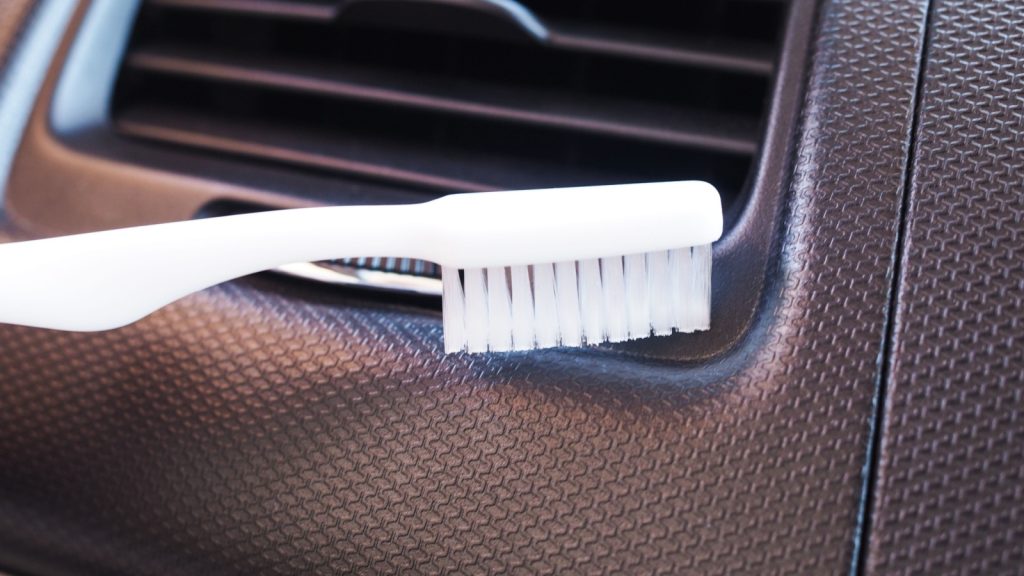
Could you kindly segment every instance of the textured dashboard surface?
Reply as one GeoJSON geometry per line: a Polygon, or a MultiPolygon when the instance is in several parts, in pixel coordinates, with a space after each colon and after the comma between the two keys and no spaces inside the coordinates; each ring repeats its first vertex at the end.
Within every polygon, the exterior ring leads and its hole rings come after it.
{"type": "Polygon", "coordinates": [[[1024,49],[1024,4],[997,1],[936,0],[933,9],[918,125],[892,357],[870,542],[869,567],[876,574],[971,574],[1022,573],[1024,562],[1024,282],[1024,49]]]}
{"type": "Polygon", "coordinates": [[[266,277],[246,279],[194,295],[124,330],[77,335],[7,326],[0,332],[0,566],[31,573],[202,574],[371,572],[376,573],[840,573],[853,561],[889,291],[925,11],[924,2],[824,2],[778,257],[758,322],[738,348],[708,364],[688,365],[637,361],[602,350],[449,358],[440,355],[440,325],[436,314],[368,301],[266,277]]]}

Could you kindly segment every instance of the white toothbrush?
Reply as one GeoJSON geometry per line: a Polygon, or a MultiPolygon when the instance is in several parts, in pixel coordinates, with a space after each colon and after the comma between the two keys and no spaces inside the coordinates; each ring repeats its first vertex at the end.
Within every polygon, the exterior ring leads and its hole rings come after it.
{"type": "Polygon", "coordinates": [[[405,257],[432,261],[442,265],[445,352],[504,351],[600,343],[709,328],[711,255],[710,246],[723,232],[720,196],[709,183],[690,181],[453,195],[421,204],[390,206],[350,206],[284,210],[146,226],[0,245],[0,322],[66,330],[91,331],[115,328],[132,322],[188,294],[231,279],[291,263],[366,256],[405,257]]]}

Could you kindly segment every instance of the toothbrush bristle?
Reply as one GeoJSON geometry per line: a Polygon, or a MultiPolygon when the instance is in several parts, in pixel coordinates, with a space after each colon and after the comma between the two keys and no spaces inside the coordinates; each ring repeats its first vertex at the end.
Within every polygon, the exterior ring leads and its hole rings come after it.
{"type": "Polygon", "coordinates": [[[442,267],[445,352],[475,352],[521,350],[621,341],[680,332],[708,330],[710,321],[711,246],[700,246],[625,256],[524,266],[459,269],[442,267]]]}

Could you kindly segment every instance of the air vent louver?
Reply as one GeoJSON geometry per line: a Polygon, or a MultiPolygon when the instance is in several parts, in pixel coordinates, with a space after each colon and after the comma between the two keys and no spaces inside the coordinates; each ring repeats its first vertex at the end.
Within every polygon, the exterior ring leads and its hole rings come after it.
{"type": "Polygon", "coordinates": [[[143,3],[115,95],[112,125],[123,136],[334,175],[341,180],[370,181],[434,195],[444,192],[698,178],[716,183],[728,204],[741,196],[757,153],[786,3],[767,0],[707,0],[690,2],[583,0],[384,0],[282,1],[258,0],[149,0],[143,3]]]}

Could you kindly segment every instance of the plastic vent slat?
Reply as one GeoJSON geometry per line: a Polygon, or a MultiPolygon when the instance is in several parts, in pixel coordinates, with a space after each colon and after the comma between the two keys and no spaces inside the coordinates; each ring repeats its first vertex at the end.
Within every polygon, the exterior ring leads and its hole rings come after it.
{"type": "Polygon", "coordinates": [[[744,46],[737,48],[727,48],[711,46],[688,45],[677,43],[661,43],[626,37],[622,32],[611,30],[598,31],[594,29],[575,28],[571,33],[569,27],[562,26],[553,29],[548,43],[552,48],[650,61],[658,61],[678,65],[693,66],[766,76],[771,74],[773,67],[772,51],[770,46],[744,46]]]}
{"type": "Polygon", "coordinates": [[[326,21],[334,20],[338,11],[336,2],[305,2],[297,0],[148,0],[148,4],[173,8],[189,9],[216,12],[230,12],[243,14],[307,20],[326,21]]]}
{"type": "Polygon", "coordinates": [[[708,180],[718,186],[727,207],[744,199],[757,159],[786,8],[784,0],[696,0],[683,3],[637,0],[622,8],[612,0],[516,0],[497,7],[488,0],[201,0],[143,0],[112,105],[112,126],[121,136],[236,162],[258,163],[272,169],[310,171],[337,178],[327,201],[345,203],[368,183],[431,197],[454,191],[533,188],[686,179],[708,180]]]}
{"type": "Polygon", "coordinates": [[[373,179],[378,179],[423,189],[443,191],[474,191],[496,187],[483,183],[431,175],[420,171],[410,170],[354,159],[358,154],[340,152],[337,142],[323,142],[308,133],[292,133],[275,127],[256,124],[241,124],[223,119],[208,119],[192,117],[179,111],[150,109],[140,109],[125,113],[116,121],[115,128],[121,134],[165,143],[254,158],[373,179]]]}
{"type": "Polygon", "coordinates": [[[338,69],[331,71],[306,69],[295,65],[275,65],[243,57],[215,58],[205,55],[182,55],[167,50],[147,49],[133,53],[127,60],[127,65],[134,69],[299,92],[506,121],[675,145],[690,146],[739,154],[753,154],[757,148],[757,124],[755,119],[650,107],[636,107],[582,103],[577,100],[543,93],[517,93],[513,100],[503,91],[464,84],[442,84],[427,78],[406,75],[397,78],[360,71],[338,69]]]}
{"type": "Polygon", "coordinates": [[[388,141],[349,135],[326,135],[302,129],[277,125],[269,121],[249,121],[225,116],[214,118],[178,109],[147,106],[124,111],[115,122],[114,129],[122,135],[164,143],[245,157],[374,180],[380,180],[434,192],[457,192],[538,187],[540,182],[556,182],[565,186],[578,182],[602,182],[610,176],[606,173],[569,170],[557,164],[545,165],[522,162],[512,164],[506,158],[456,156],[444,150],[432,151],[388,141]],[[491,181],[483,180],[488,176],[499,178],[491,181]],[[480,175],[481,180],[470,179],[480,175]]]}
{"type": "MultiPolygon", "coordinates": [[[[538,41],[554,49],[568,50],[626,58],[659,61],[680,65],[697,66],[762,75],[772,74],[773,60],[771,46],[748,46],[718,47],[711,45],[687,45],[682,43],[651,41],[647,36],[606,27],[591,27],[548,21],[544,21],[547,37],[538,41]]],[[[149,0],[152,4],[175,8],[219,12],[232,12],[254,16],[269,16],[330,22],[339,19],[343,0],[334,3],[290,2],[259,0],[149,0]]]]}

